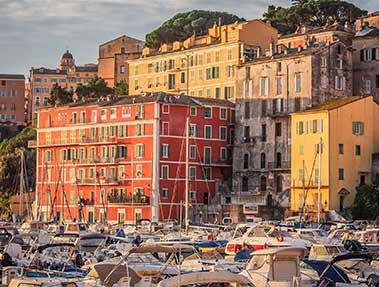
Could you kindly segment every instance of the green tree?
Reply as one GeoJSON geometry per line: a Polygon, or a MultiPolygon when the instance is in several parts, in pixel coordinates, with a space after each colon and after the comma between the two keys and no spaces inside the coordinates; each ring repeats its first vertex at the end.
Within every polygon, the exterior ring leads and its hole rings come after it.
{"type": "Polygon", "coordinates": [[[128,95],[128,86],[124,80],[121,81],[117,83],[116,84],[114,88],[114,94],[117,95],[128,95]]]}
{"type": "Polygon", "coordinates": [[[55,106],[56,105],[62,105],[70,103],[73,101],[73,91],[72,89],[68,90],[64,88],[63,88],[57,84],[54,84],[54,85],[51,90],[49,100],[48,98],[48,103],[51,105],[55,106]]]}
{"type": "Polygon", "coordinates": [[[354,219],[358,219],[375,220],[379,217],[379,185],[374,184],[372,185],[364,185],[357,187],[357,191],[355,199],[352,208],[352,215],[354,219]]]}
{"type": "Polygon", "coordinates": [[[212,25],[220,20],[222,25],[229,24],[239,21],[244,21],[244,19],[232,14],[224,12],[197,10],[193,10],[185,13],[179,13],[166,21],[159,27],[145,36],[146,47],[157,48],[163,43],[170,43],[176,41],[182,41],[194,34],[198,35],[202,35],[206,33],[208,28],[212,27],[212,25]]]}
{"type": "Polygon", "coordinates": [[[298,0],[292,1],[292,5],[288,8],[278,7],[270,5],[267,10],[263,15],[263,19],[271,21],[272,25],[278,29],[281,34],[286,34],[295,32],[296,28],[302,25],[317,26],[323,26],[329,23],[332,23],[336,21],[343,22],[347,21],[350,22],[354,22],[356,18],[367,14],[367,11],[363,10],[351,3],[339,0],[298,0]]]}
{"type": "Polygon", "coordinates": [[[34,149],[28,149],[27,146],[29,140],[36,140],[36,132],[32,127],[28,126],[23,129],[19,134],[11,138],[5,139],[0,143],[0,213],[4,214],[5,212],[9,211],[9,203],[10,196],[16,194],[19,190],[20,159],[19,150],[24,150],[25,160],[27,167],[27,177],[28,179],[27,186],[31,187],[35,187],[36,161],[36,153],[34,149]]]}
{"type": "Polygon", "coordinates": [[[103,78],[99,77],[97,75],[90,79],[86,85],[80,84],[77,87],[75,91],[76,94],[79,99],[86,98],[98,98],[109,95],[109,94],[113,94],[113,89],[107,86],[107,84],[103,78]]]}

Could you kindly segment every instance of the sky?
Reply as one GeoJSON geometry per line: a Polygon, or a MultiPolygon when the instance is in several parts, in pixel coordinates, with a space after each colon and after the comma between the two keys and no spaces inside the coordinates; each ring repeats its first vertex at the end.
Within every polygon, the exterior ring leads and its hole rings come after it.
{"type": "MultiPolygon", "coordinates": [[[[246,19],[260,18],[268,5],[289,6],[290,0],[224,0],[148,0],[32,0],[0,0],[0,73],[21,73],[27,75],[30,67],[46,67],[55,68],[65,50],[69,49],[75,58],[76,64],[97,63],[98,49],[99,45],[124,34],[133,37],[144,40],[145,35],[156,28],[162,23],[177,13],[200,9],[230,12],[246,19]]],[[[354,4],[370,12],[379,10],[379,0],[349,0],[354,4]]]]}

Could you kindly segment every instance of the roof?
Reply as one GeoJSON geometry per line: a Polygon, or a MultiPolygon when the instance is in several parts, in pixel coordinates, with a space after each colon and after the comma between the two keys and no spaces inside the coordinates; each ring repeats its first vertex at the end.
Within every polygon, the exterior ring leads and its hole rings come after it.
{"type": "Polygon", "coordinates": [[[362,99],[368,97],[360,96],[351,96],[353,97],[349,97],[334,99],[330,100],[319,105],[313,107],[304,111],[297,113],[293,113],[296,114],[309,113],[313,112],[330,111],[341,107],[362,99]]]}
{"type": "Polygon", "coordinates": [[[100,47],[108,44],[118,40],[125,37],[126,38],[127,38],[137,41],[141,43],[144,43],[144,41],[128,36],[124,35],[123,35],[121,36],[120,36],[114,39],[108,41],[99,45],[100,47]]]}
{"type": "Polygon", "coordinates": [[[369,27],[357,32],[355,35],[355,37],[372,37],[379,36],[379,27],[369,27]]]}
{"type": "Polygon", "coordinates": [[[0,74],[0,79],[25,79],[25,78],[23,74],[0,74]]]}
{"type": "Polygon", "coordinates": [[[98,70],[98,65],[86,65],[84,66],[76,66],[75,69],[77,72],[97,72],[98,70]]]}
{"type": "MultiPolygon", "coordinates": [[[[152,103],[151,102],[183,105],[197,105],[212,106],[210,105],[228,107],[234,108],[234,104],[231,101],[219,99],[205,98],[199,98],[187,96],[183,94],[178,95],[174,94],[170,94],[161,92],[144,95],[132,96],[108,96],[107,98],[99,99],[90,99],[83,101],[79,101],[60,107],[78,107],[96,105],[106,107],[122,105],[129,104],[152,103]]],[[[52,107],[47,107],[45,108],[41,108],[40,110],[48,109],[52,107]]]]}
{"type": "Polygon", "coordinates": [[[31,71],[34,74],[58,74],[67,75],[67,71],[65,70],[56,69],[52,69],[41,67],[39,68],[32,68],[31,71]]]}
{"type": "Polygon", "coordinates": [[[346,31],[344,26],[339,24],[332,24],[332,25],[320,27],[309,27],[309,29],[303,32],[301,28],[300,31],[302,32],[296,32],[289,34],[281,36],[278,40],[283,39],[301,36],[309,34],[314,34],[326,32],[330,32],[337,31],[342,32],[351,33],[353,32],[346,31]]]}

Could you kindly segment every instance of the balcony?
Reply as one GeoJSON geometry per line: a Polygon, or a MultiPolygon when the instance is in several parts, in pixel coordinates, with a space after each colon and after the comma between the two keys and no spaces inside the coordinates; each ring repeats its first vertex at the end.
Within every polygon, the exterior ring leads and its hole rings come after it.
{"type": "Polygon", "coordinates": [[[85,144],[93,144],[100,143],[98,144],[107,143],[114,143],[117,141],[116,137],[108,137],[110,136],[104,137],[97,136],[95,137],[77,137],[68,139],[66,138],[56,138],[49,140],[40,140],[38,145],[39,147],[44,146],[57,146],[85,144]]]}
{"type": "Polygon", "coordinates": [[[119,183],[116,177],[106,177],[104,178],[80,178],[76,179],[76,184],[79,185],[116,185],[119,183]]]}
{"type": "Polygon", "coordinates": [[[290,170],[291,166],[291,162],[289,161],[283,161],[279,162],[268,162],[268,169],[271,170],[290,170]]]}
{"type": "Polygon", "coordinates": [[[146,196],[140,196],[134,195],[132,196],[108,196],[108,203],[114,204],[118,204],[137,205],[149,205],[150,203],[150,198],[146,196]]]}

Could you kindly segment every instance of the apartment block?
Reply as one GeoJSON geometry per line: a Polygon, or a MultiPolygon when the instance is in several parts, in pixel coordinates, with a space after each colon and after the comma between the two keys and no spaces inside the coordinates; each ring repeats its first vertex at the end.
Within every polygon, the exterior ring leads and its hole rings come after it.
{"type": "Polygon", "coordinates": [[[0,124],[5,124],[26,125],[26,116],[25,83],[25,79],[24,75],[14,74],[0,74],[0,124]]]}
{"type": "Polygon", "coordinates": [[[371,184],[377,174],[373,174],[373,155],[378,153],[379,145],[378,131],[375,127],[379,116],[379,105],[373,101],[373,97],[349,97],[342,99],[337,99],[329,101],[305,111],[291,114],[291,131],[292,135],[291,154],[291,210],[295,212],[302,211],[312,218],[316,219],[319,201],[322,214],[331,210],[344,213],[344,209],[352,205],[356,194],[356,187],[363,184],[371,184]],[[320,192],[317,190],[320,185],[320,192]]]}
{"type": "Polygon", "coordinates": [[[259,20],[252,20],[245,22],[219,26],[215,25],[209,29],[207,35],[199,36],[194,35],[185,40],[161,45],[160,49],[144,48],[140,58],[128,61],[129,65],[129,94],[134,95],[149,92],[163,91],[173,93],[184,93],[190,96],[204,98],[212,98],[230,100],[235,100],[236,92],[237,66],[257,57],[260,53],[264,54],[269,48],[272,43],[276,43],[278,35],[277,30],[270,25],[259,20]]]}
{"type": "Polygon", "coordinates": [[[208,208],[218,191],[231,177],[231,150],[232,122],[234,111],[234,104],[228,101],[212,99],[196,99],[188,96],[157,93],[156,94],[109,98],[101,101],[89,101],[73,103],[67,106],[41,108],[38,112],[37,146],[37,189],[36,212],[45,220],[64,216],[68,220],[78,219],[93,222],[134,222],[140,219],[160,220],[180,218],[180,210],[184,216],[186,165],[188,161],[188,187],[191,219],[202,221],[212,221],[217,214],[208,213],[208,208]],[[187,120],[189,128],[187,137],[187,120]]]}
{"type": "Polygon", "coordinates": [[[99,77],[103,78],[107,83],[109,87],[114,87],[115,84],[122,81],[129,83],[129,69],[128,65],[127,60],[139,58],[141,55],[142,48],[144,47],[144,42],[140,40],[124,35],[115,39],[102,44],[99,47],[99,56],[98,60],[99,70],[99,77]]]}
{"type": "Polygon", "coordinates": [[[352,50],[349,44],[342,41],[335,41],[329,44],[320,43],[305,47],[289,48],[281,44],[273,47],[271,54],[263,56],[243,65],[238,72],[239,76],[236,105],[236,113],[235,136],[233,156],[233,193],[228,195],[230,203],[243,206],[244,210],[244,218],[260,216],[269,219],[282,217],[284,210],[290,206],[291,168],[291,124],[290,113],[301,111],[331,99],[352,96],[352,50]]]}

